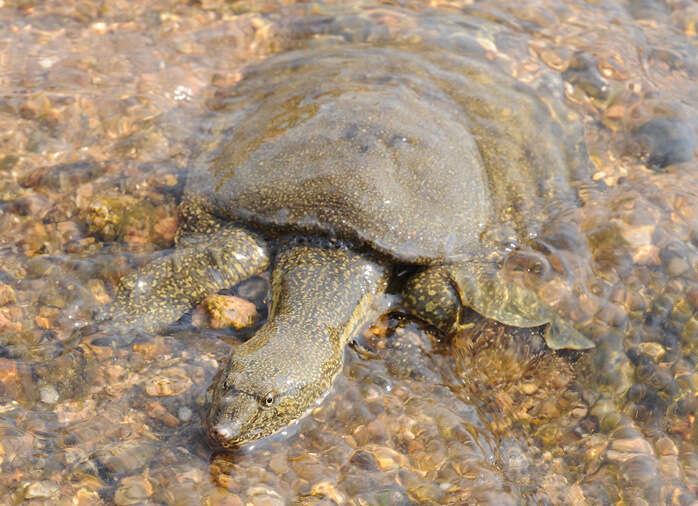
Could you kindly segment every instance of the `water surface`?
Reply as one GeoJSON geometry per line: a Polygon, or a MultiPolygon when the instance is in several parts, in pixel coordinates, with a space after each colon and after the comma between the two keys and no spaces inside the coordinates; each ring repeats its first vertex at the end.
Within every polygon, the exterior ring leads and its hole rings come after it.
{"type": "MultiPolygon", "coordinates": [[[[695,414],[698,383],[698,182],[696,178],[697,37],[698,8],[689,2],[429,2],[325,4],[279,2],[9,2],[0,2],[0,115],[2,119],[0,166],[0,495],[5,503],[230,504],[434,504],[449,503],[691,504],[698,490],[695,414]],[[204,390],[232,344],[251,333],[210,328],[201,309],[162,335],[138,335],[128,344],[106,338],[78,347],[70,337],[112,298],[118,278],[172,246],[186,166],[203,141],[201,123],[218,91],[239,81],[245,65],[300,45],[432,40],[476,50],[515,79],[560,95],[583,122],[596,187],[583,197],[584,206],[540,233],[538,250],[552,262],[556,274],[545,295],[599,344],[592,352],[550,352],[537,331],[511,329],[481,320],[449,342],[441,342],[415,322],[387,317],[364,332],[367,349],[411,345],[417,373],[407,377],[390,361],[348,349],[346,369],[328,399],[286,436],[233,455],[213,455],[200,428],[204,390]]],[[[263,276],[232,290],[255,303],[262,315],[269,293],[263,276]]]]}

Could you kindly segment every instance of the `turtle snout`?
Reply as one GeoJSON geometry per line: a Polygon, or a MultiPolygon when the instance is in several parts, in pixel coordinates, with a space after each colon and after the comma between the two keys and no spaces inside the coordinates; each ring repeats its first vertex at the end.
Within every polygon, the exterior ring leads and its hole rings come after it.
{"type": "Polygon", "coordinates": [[[228,422],[224,422],[218,423],[208,428],[208,435],[211,441],[216,444],[225,448],[231,446],[231,443],[239,438],[241,430],[241,424],[237,421],[232,421],[228,422]]]}

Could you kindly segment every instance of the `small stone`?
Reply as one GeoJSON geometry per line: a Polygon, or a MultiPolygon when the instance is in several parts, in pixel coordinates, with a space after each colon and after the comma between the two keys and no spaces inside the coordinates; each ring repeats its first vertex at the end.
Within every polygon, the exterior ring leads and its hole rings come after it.
{"type": "Polygon", "coordinates": [[[100,504],[101,500],[99,494],[95,491],[90,490],[86,488],[81,488],[76,493],[73,500],[73,504],[77,504],[79,506],[86,506],[96,504],[100,504]]]}
{"type": "Polygon", "coordinates": [[[154,225],[153,230],[160,240],[169,243],[173,241],[175,236],[176,231],[178,227],[177,218],[173,216],[171,217],[167,217],[160,220],[154,225]]]}
{"type": "Polygon", "coordinates": [[[344,495],[336,489],[336,488],[331,482],[327,481],[323,481],[314,485],[311,491],[311,495],[319,496],[323,496],[329,498],[337,504],[342,504],[346,503],[346,499],[344,495]]]}
{"type": "Polygon", "coordinates": [[[656,246],[651,244],[642,246],[636,249],[632,257],[634,263],[638,265],[657,266],[661,264],[661,261],[659,257],[659,248],[656,246]]]}
{"type": "Polygon", "coordinates": [[[694,129],[688,120],[676,117],[655,117],[631,131],[631,136],[635,139],[646,156],[648,166],[653,169],[661,169],[669,165],[688,161],[692,158],[694,149],[697,143],[694,129]]]}
{"type": "Polygon", "coordinates": [[[645,439],[637,437],[639,438],[627,438],[615,439],[611,444],[611,449],[621,453],[632,453],[653,454],[652,449],[649,443],[645,439]]]}
{"type": "Polygon", "coordinates": [[[105,368],[105,372],[108,379],[112,382],[116,381],[123,375],[125,371],[124,367],[118,364],[111,364],[105,368]]]}
{"type": "Polygon", "coordinates": [[[530,395],[534,393],[538,390],[538,386],[534,383],[530,382],[531,383],[525,383],[520,386],[522,393],[527,394],[525,395],[530,395]]]}
{"type": "Polygon", "coordinates": [[[129,476],[122,480],[114,496],[114,503],[118,506],[124,506],[144,503],[153,493],[153,489],[151,484],[147,477],[143,476],[129,476]]]}
{"type": "Polygon", "coordinates": [[[178,416],[181,421],[186,422],[187,422],[192,418],[193,414],[192,410],[188,407],[184,406],[181,406],[178,410],[178,416]]]}
{"type": "Polygon", "coordinates": [[[234,296],[220,295],[213,295],[208,297],[204,302],[204,306],[209,314],[211,328],[222,328],[232,326],[237,329],[241,329],[252,325],[258,320],[258,315],[254,304],[246,300],[234,296]]]}
{"type": "Polygon", "coordinates": [[[41,481],[35,481],[28,484],[25,490],[24,499],[44,499],[49,498],[55,494],[58,489],[58,485],[56,482],[48,480],[41,481]]]}
{"type": "Polygon", "coordinates": [[[172,367],[162,371],[162,373],[154,377],[145,387],[146,393],[151,396],[169,396],[178,395],[191,388],[192,382],[185,370],[177,367],[172,367]]]}
{"type": "Polygon", "coordinates": [[[46,329],[50,328],[50,320],[47,318],[43,316],[38,316],[34,318],[34,322],[37,327],[42,329],[46,329]]]}
{"type": "Polygon", "coordinates": [[[202,504],[206,504],[222,506],[243,506],[242,499],[237,494],[231,493],[224,488],[220,487],[216,487],[213,492],[200,502],[202,504]]]}
{"type": "Polygon", "coordinates": [[[318,481],[326,477],[327,467],[315,454],[308,453],[290,459],[291,466],[298,476],[310,482],[318,481]]]}
{"type": "Polygon", "coordinates": [[[55,404],[59,399],[59,394],[56,389],[53,385],[46,385],[40,388],[40,397],[41,401],[47,404],[55,404]]]}
{"type": "Polygon", "coordinates": [[[153,446],[138,440],[126,440],[124,441],[101,447],[96,453],[100,463],[111,471],[118,474],[124,474],[135,471],[143,467],[150,459],[154,451],[153,446]]]}
{"type": "Polygon", "coordinates": [[[655,229],[655,225],[645,225],[641,226],[625,226],[619,227],[621,236],[631,247],[640,247],[652,244],[652,235],[655,229]]]}
{"type": "Polygon", "coordinates": [[[269,469],[275,473],[276,475],[280,476],[288,472],[289,468],[287,456],[285,452],[275,452],[271,457],[269,461],[269,469]]]}
{"type": "Polygon", "coordinates": [[[588,410],[589,409],[585,406],[577,406],[570,411],[570,416],[576,419],[581,419],[587,416],[588,410]]]}
{"type": "Polygon", "coordinates": [[[383,471],[387,471],[404,467],[408,465],[408,460],[406,456],[391,449],[391,448],[379,446],[368,447],[367,451],[368,451],[374,455],[379,468],[383,471]]]}
{"type": "Polygon", "coordinates": [[[101,305],[105,305],[109,303],[111,299],[107,291],[103,281],[98,279],[90,279],[87,283],[87,287],[97,303],[101,305]]]}
{"type": "Polygon", "coordinates": [[[665,436],[658,439],[655,443],[655,447],[658,454],[662,456],[674,456],[678,455],[678,450],[674,442],[669,438],[669,437],[665,436]]]}
{"type": "Polygon", "coordinates": [[[15,312],[10,309],[12,308],[0,308],[0,332],[7,332],[18,331],[22,329],[22,324],[17,320],[15,312]]]}
{"type": "Polygon", "coordinates": [[[682,473],[680,465],[677,456],[663,456],[658,458],[657,462],[659,471],[664,479],[673,480],[677,481],[681,479],[682,473]]]}
{"type": "Polygon", "coordinates": [[[148,415],[162,422],[171,427],[175,427],[179,425],[179,419],[170,413],[161,403],[157,402],[151,402],[146,405],[148,415]]]}
{"type": "Polygon", "coordinates": [[[668,274],[675,277],[679,276],[686,272],[690,267],[687,261],[679,257],[673,257],[669,262],[667,266],[667,270],[668,274]]]}
{"type": "Polygon", "coordinates": [[[9,285],[0,282],[0,306],[2,306],[16,302],[16,297],[14,289],[9,285]]]}
{"type": "Polygon", "coordinates": [[[659,362],[661,358],[665,353],[666,351],[662,345],[658,343],[654,342],[642,342],[644,343],[639,343],[638,347],[642,353],[651,357],[655,362],[659,362]]]}
{"type": "Polygon", "coordinates": [[[262,506],[282,506],[285,504],[280,494],[274,490],[269,488],[258,486],[248,488],[245,493],[250,500],[252,504],[262,506]]]}

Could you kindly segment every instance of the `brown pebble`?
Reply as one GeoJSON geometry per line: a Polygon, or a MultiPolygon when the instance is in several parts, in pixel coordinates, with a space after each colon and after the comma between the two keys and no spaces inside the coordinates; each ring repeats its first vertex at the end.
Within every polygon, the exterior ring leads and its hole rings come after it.
{"type": "Polygon", "coordinates": [[[346,499],[344,495],[340,492],[337,489],[331,482],[327,481],[323,481],[314,485],[312,489],[310,494],[316,496],[323,496],[328,498],[333,501],[337,504],[342,504],[346,503],[346,499]]]}
{"type": "Polygon", "coordinates": [[[153,494],[153,488],[147,477],[138,475],[124,478],[121,482],[114,496],[114,503],[119,506],[142,504],[153,494]]]}
{"type": "Polygon", "coordinates": [[[254,486],[249,488],[245,491],[245,495],[249,498],[251,504],[262,506],[283,506],[285,503],[279,493],[270,488],[259,486],[254,486]]]}
{"type": "Polygon", "coordinates": [[[638,248],[636,250],[632,257],[634,262],[639,265],[657,266],[661,264],[661,261],[659,257],[659,249],[657,246],[649,244],[651,245],[645,245],[638,248]]]}
{"type": "Polygon", "coordinates": [[[175,427],[179,425],[179,419],[175,416],[170,413],[160,402],[154,401],[147,404],[147,412],[151,417],[161,421],[162,422],[171,427],[175,427]]]}
{"type": "Polygon", "coordinates": [[[606,117],[610,119],[621,119],[625,116],[626,110],[623,105],[614,105],[610,107],[605,111],[606,117]]]}
{"type": "Polygon", "coordinates": [[[588,412],[588,408],[585,406],[577,406],[570,411],[570,415],[574,418],[579,419],[586,417],[588,412]]]}
{"type": "Polygon", "coordinates": [[[538,390],[538,386],[534,383],[532,382],[528,382],[530,383],[523,383],[520,388],[523,393],[527,395],[530,395],[534,393],[538,390]]]}
{"type": "Polygon", "coordinates": [[[143,343],[137,343],[133,345],[134,351],[142,355],[147,359],[153,359],[160,355],[168,353],[171,348],[169,343],[164,337],[155,337],[143,343]]]}
{"type": "Polygon", "coordinates": [[[159,374],[151,379],[145,388],[147,394],[151,396],[167,396],[178,395],[189,389],[192,385],[192,381],[187,373],[183,368],[173,367],[164,370],[159,374]]]}
{"type": "Polygon", "coordinates": [[[98,279],[89,279],[87,284],[88,289],[94,298],[97,303],[101,305],[107,305],[111,300],[111,298],[107,292],[105,285],[103,281],[98,279]]]}
{"type": "Polygon", "coordinates": [[[216,294],[207,297],[203,304],[209,314],[210,324],[212,328],[222,328],[232,326],[237,329],[241,329],[253,325],[258,317],[255,305],[249,301],[236,297],[216,294]]]}
{"type": "Polygon", "coordinates": [[[383,471],[388,471],[407,466],[408,462],[407,457],[387,447],[370,445],[372,446],[367,447],[367,451],[373,454],[376,459],[379,468],[383,471]]]}
{"type": "Polygon", "coordinates": [[[285,474],[289,469],[288,461],[287,460],[287,456],[285,452],[281,453],[277,452],[272,455],[269,462],[269,469],[279,476],[285,474]]]}
{"type": "Polygon", "coordinates": [[[243,504],[242,499],[237,495],[228,491],[224,488],[216,488],[206,499],[202,501],[202,504],[206,504],[222,506],[242,506],[243,504]]]}
{"type": "Polygon", "coordinates": [[[36,326],[43,329],[47,329],[51,326],[50,322],[47,317],[38,316],[34,318],[34,322],[36,326]]]}
{"type": "Polygon", "coordinates": [[[662,456],[674,456],[678,455],[678,450],[674,442],[669,438],[669,437],[665,436],[658,439],[655,443],[655,447],[658,454],[662,456]]]}
{"type": "Polygon", "coordinates": [[[58,485],[55,481],[45,480],[43,481],[36,481],[29,483],[25,490],[24,497],[26,499],[44,499],[49,498],[55,494],[58,489],[58,485]]]}
{"type": "Polygon", "coordinates": [[[615,439],[611,444],[611,449],[617,452],[624,453],[633,453],[652,454],[653,452],[649,442],[642,438],[622,438],[620,439],[615,439]]]}
{"type": "Polygon", "coordinates": [[[9,285],[0,282],[0,306],[2,306],[16,302],[16,297],[14,289],[9,285]]]}
{"type": "Polygon", "coordinates": [[[169,243],[173,241],[178,227],[178,219],[174,216],[170,216],[172,217],[167,217],[160,220],[154,225],[153,229],[156,235],[160,237],[158,238],[164,242],[169,243]]]}
{"type": "MultiPolygon", "coordinates": [[[[16,316],[17,311],[14,311],[10,308],[4,307],[6,308],[0,308],[0,332],[5,332],[18,331],[22,329],[22,326],[20,322],[15,320],[20,319],[16,316]]],[[[21,314],[18,316],[21,317],[21,314]]]]}
{"type": "Polygon", "coordinates": [[[79,506],[85,506],[97,504],[101,504],[101,500],[99,495],[97,491],[92,491],[86,488],[80,488],[76,493],[73,499],[73,504],[77,504],[79,506]]]}

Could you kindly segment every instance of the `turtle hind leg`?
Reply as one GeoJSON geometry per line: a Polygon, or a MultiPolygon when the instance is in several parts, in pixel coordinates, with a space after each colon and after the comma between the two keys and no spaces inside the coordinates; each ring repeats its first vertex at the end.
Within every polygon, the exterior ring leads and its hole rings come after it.
{"type": "Polygon", "coordinates": [[[440,266],[427,268],[411,277],[407,282],[403,290],[403,303],[407,312],[434,326],[445,333],[450,333],[460,321],[460,313],[463,307],[456,287],[453,283],[447,268],[440,266]]]}
{"type": "Polygon", "coordinates": [[[100,324],[108,324],[110,328],[122,329],[137,328],[146,331],[154,331],[177,320],[192,306],[202,301],[207,295],[231,286],[265,270],[269,264],[269,253],[266,243],[256,235],[236,227],[221,227],[211,233],[198,235],[195,240],[185,241],[172,253],[156,259],[121,279],[118,291],[113,301],[98,317],[100,324]]]}
{"type": "Polygon", "coordinates": [[[430,267],[419,273],[409,280],[403,293],[403,299],[408,310],[412,314],[436,326],[448,334],[459,327],[463,308],[469,307],[484,317],[495,320],[506,325],[525,328],[547,325],[544,335],[547,345],[553,349],[587,349],[593,347],[594,343],[584,336],[550,306],[545,303],[535,291],[519,285],[505,279],[501,270],[491,263],[477,262],[464,262],[456,264],[430,267]]]}

